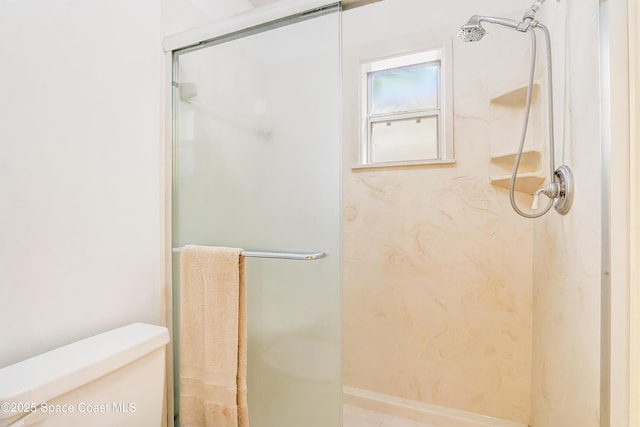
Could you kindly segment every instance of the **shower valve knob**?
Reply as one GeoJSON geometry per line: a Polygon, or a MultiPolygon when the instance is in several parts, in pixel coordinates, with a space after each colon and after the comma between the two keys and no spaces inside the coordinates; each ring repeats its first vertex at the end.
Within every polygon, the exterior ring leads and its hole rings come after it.
{"type": "Polygon", "coordinates": [[[560,195],[561,191],[561,185],[556,182],[551,182],[542,187],[537,189],[533,196],[533,200],[531,208],[536,211],[539,207],[539,197],[543,194],[551,199],[555,199],[560,195]]]}
{"type": "Polygon", "coordinates": [[[539,196],[543,194],[552,199],[553,199],[553,205],[557,212],[563,215],[568,213],[572,204],[574,192],[574,182],[573,175],[570,168],[566,165],[561,165],[554,171],[554,182],[549,183],[542,187],[538,188],[534,194],[532,209],[534,210],[538,209],[539,196]]]}

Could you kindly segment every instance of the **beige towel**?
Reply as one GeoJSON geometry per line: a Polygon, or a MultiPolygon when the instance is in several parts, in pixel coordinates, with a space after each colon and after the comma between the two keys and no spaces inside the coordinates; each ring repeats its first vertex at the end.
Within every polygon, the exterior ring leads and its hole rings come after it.
{"type": "Polygon", "coordinates": [[[246,343],[246,310],[244,260],[240,255],[242,249],[196,246],[184,246],[181,257],[180,369],[180,426],[205,427],[248,427],[248,417],[246,379],[247,362],[246,343]]]}

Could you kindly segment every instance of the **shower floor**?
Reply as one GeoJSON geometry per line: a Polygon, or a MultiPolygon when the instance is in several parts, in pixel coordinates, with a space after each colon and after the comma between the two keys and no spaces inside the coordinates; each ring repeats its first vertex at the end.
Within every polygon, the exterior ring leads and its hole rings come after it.
{"type": "Polygon", "coordinates": [[[437,427],[431,424],[426,424],[416,421],[371,410],[365,409],[350,405],[344,405],[343,410],[343,427],[437,427]]]}
{"type": "Polygon", "coordinates": [[[473,426],[480,427],[528,427],[524,424],[437,405],[414,401],[374,392],[345,386],[343,397],[343,427],[456,427],[464,426],[469,427],[473,426]]]}

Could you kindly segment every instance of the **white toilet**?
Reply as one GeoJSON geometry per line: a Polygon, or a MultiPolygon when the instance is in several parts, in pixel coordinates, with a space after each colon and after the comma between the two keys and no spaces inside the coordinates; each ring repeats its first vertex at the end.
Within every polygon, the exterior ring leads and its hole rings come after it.
{"type": "Polygon", "coordinates": [[[44,426],[59,427],[105,427],[110,426],[157,427],[162,425],[164,383],[165,373],[165,352],[169,337],[167,328],[141,323],[135,323],[82,340],[0,369],[0,427],[44,426]]]}

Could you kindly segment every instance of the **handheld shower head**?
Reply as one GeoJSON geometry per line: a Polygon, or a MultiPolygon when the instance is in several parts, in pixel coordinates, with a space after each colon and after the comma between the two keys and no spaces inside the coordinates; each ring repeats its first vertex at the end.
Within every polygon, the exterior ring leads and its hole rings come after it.
{"type": "Polygon", "coordinates": [[[466,24],[462,26],[456,36],[465,42],[473,42],[478,41],[482,39],[486,32],[480,23],[480,17],[476,15],[473,15],[466,24]]]}
{"type": "Polygon", "coordinates": [[[479,41],[486,34],[486,30],[482,27],[481,22],[488,22],[500,26],[517,30],[522,31],[519,27],[519,22],[510,19],[494,17],[473,15],[465,25],[463,25],[456,36],[465,42],[472,42],[479,41]]]}

